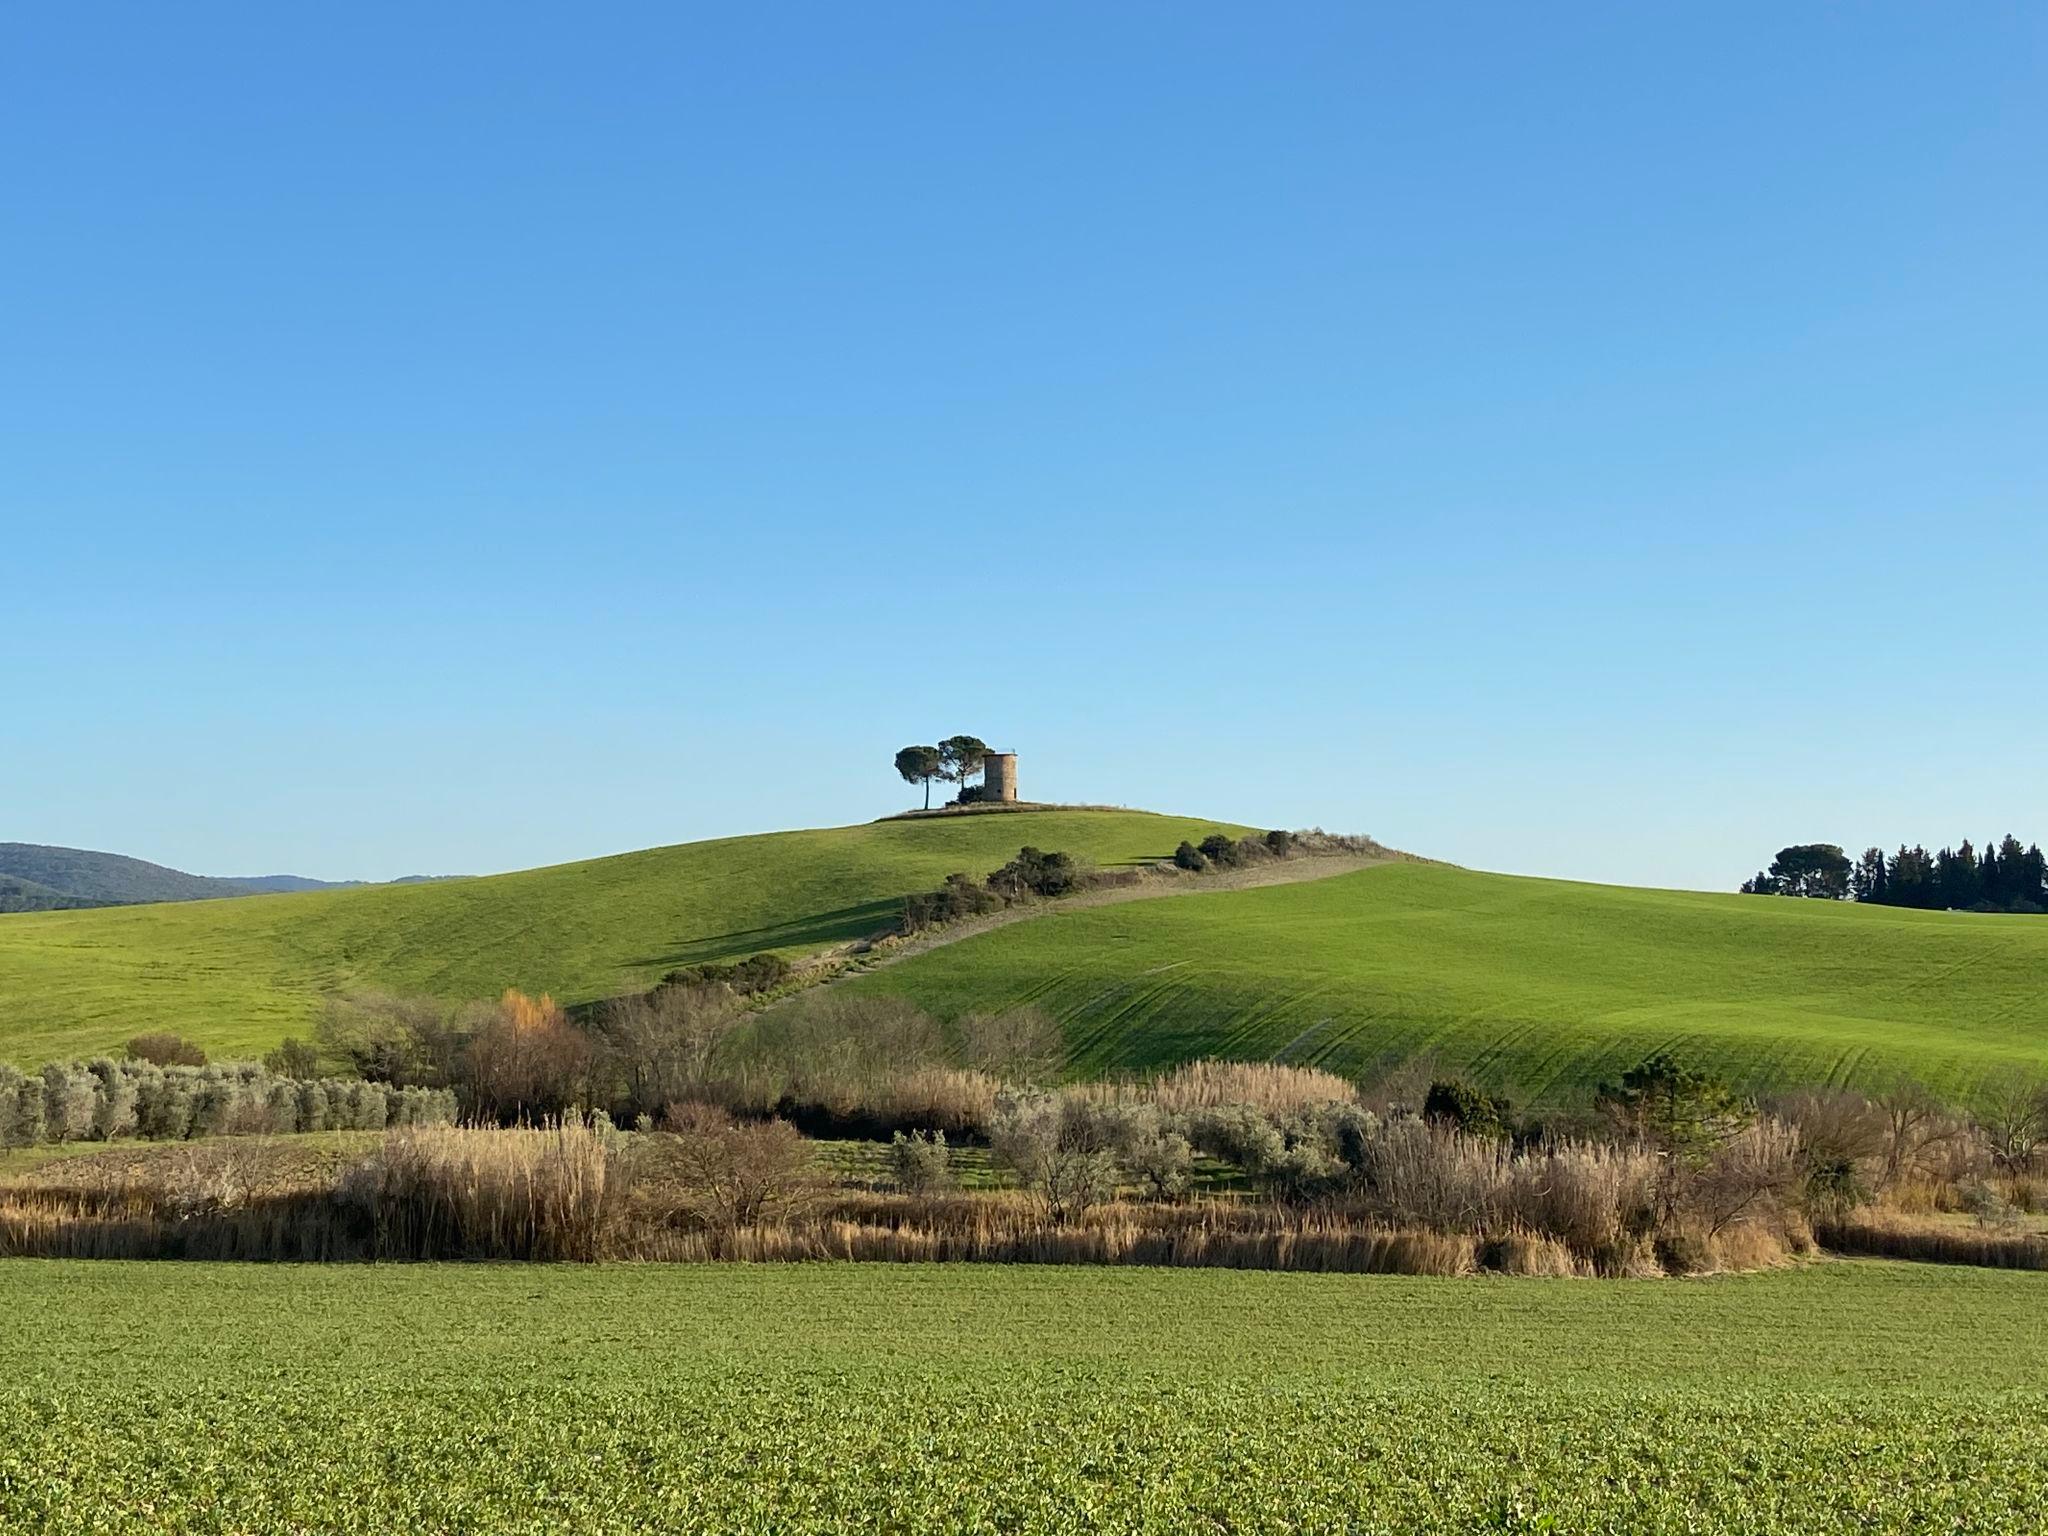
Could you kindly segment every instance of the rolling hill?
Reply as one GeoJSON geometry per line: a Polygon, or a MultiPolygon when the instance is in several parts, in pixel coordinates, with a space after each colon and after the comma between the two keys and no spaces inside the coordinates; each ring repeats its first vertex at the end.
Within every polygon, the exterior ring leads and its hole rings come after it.
{"type": "Polygon", "coordinates": [[[1829,1083],[1877,1086],[1906,1075],[1953,1095],[2009,1068],[2048,1073],[2048,920],[1585,885],[1487,874],[1438,865],[1392,864],[1322,881],[1055,913],[914,956],[845,984],[908,997],[941,1016],[1029,1001],[1056,1015],[1069,1035],[1072,1068],[1084,1074],[1152,1068],[1199,1056],[1286,1060],[1358,1074],[1395,1059],[1431,1052],[1443,1066],[1539,1102],[1566,1100],[1665,1047],[1751,1088],[1829,1083]]]}
{"type": "Polygon", "coordinates": [[[1049,811],[904,820],[693,843],[512,874],[449,882],[355,888],[211,901],[0,917],[0,1058],[27,1064],[110,1049],[142,1029],[176,1029],[218,1056],[259,1053],[308,1023],[325,993],[375,986],[460,999],[490,996],[510,985],[580,1001],[648,982],[677,966],[771,949],[796,954],[865,936],[888,922],[903,896],[960,869],[986,874],[1028,842],[1081,855],[1107,866],[1168,856],[1181,839],[1234,828],[1220,823],[1116,811],[1049,811]]]}
{"type": "MultiPolygon", "coordinates": [[[[1146,1069],[1206,1055],[1316,1063],[1354,1074],[1419,1054],[1532,1102],[1565,1100],[1666,1047],[1751,1087],[1832,1082],[1874,1086],[1908,1074],[1953,1095],[2004,1069],[2048,1070],[2048,921],[1574,884],[1398,863],[1304,882],[1051,911],[904,958],[841,985],[910,997],[942,1017],[1027,1000],[1048,1008],[1067,1029],[1075,1073],[1146,1069]]],[[[798,955],[871,934],[888,922],[903,895],[961,869],[986,873],[1027,841],[1111,865],[1159,858],[1219,824],[1133,812],[1049,811],[911,820],[708,841],[469,881],[0,917],[0,1058],[28,1064],[107,1049],[144,1028],[174,1028],[221,1056],[258,1053],[307,1025],[325,994],[371,986],[465,1000],[515,986],[578,1002],[644,984],[678,966],[770,949],[798,955]]]]}

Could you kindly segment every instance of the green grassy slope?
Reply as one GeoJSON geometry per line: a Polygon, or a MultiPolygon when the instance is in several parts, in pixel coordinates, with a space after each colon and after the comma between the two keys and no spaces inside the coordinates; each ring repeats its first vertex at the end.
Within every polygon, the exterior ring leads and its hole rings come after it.
{"type": "Polygon", "coordinates": [[[1861,1263],[1714,1281],[1430,1280],[1208,1271],[949,1265],[226,1265],[11,1261],[0,1267],[0,1311],[36,1324],[0,1332],[0,1528],[37,1532],[658,1530],[715,1533],[1416,1532],[2040,1532],[2048,1501],[2048,1400],[2040,1389],[2043,1276],[1861,1263]]]}
{"type": "Polygon", "coordinates": [[[2010,1065],[2048,1070],[2048,919],[1925,913],[1834,904],[1579,885],[1404,863],[1311,883],[1066,912],[990,933],[904,961],[852,984],[907,995],[941,1015],[1021,1001],[1037,1002],[1064,1022],[1077,1071],[1148,1068],[1202,1055],[1315,1063],[1354,1073],[1395,1058],[1433,1050],[1444,1066],[1540,1100],[1567,1098],[1667,1046],[1748,1086],[1834,1082],[1876,1085],[1905,1073],[1953,1094],[2010,1065]]]}
{"type": "Polygon", "coordinates": [[[1000,865],[1024,842],[1088,857],[1105,866],[1167,856],[1182,838],[1198,838],[1224,824],[1127,812],[1076,811],[923,819],[700,842],[500,876],[440,884],[376,887],[204,902],[0,917],[0,1058],[28,1064],[107,1049],[145,1028],[177,1029],[219,1056],[259,1052],[308,1022],[325,992],[370,985],[460,999],[493,995],[508,985],[579,1001],[647,982],[680,965],[773,949],[795,954],[863,936],[885,924],[902,896],[962,869],[982,874],[1000,865]]]}

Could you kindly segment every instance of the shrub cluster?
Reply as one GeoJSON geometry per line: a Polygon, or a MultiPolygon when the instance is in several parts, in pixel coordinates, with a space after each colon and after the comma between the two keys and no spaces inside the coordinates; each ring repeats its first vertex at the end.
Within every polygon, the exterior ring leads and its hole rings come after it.
{"type": "Polygon", "coordinates": [[[0,1064],[0,1147],[124,1138],[180,1140],[209,1136],[349,1129],[372,1130],[447,1122],[456,1116],[455,1096],[443,1090],[397,1088],[358,1079],[285,1079],[249,1063],[201,1067],[159,1066],[145,1061],[99,1058],[87,1063],[54,1063],[32,1076],[0,1064]]]}
{"type": "Polygon", "coordinates": [[[732,963],[708,962],[672,971],[664,975],[659,989],[708,985],[724,985],[740,996],[755,996],[775,990],[791,978],[794,968],[784,956],[768,952],[762,952],[732,963]]]}
{"type": "Polygon", "coordinates": [[[1099,877],[1066,852],[1047,852],[1029,845],[1020,848],[1018,855],[980,881],[965,872],[951,873],[937,890],[914,894],[906,899],[901,924],[903,933],[913,933],[942,924],[985,915],[1034,898],[1052,898],[1072,894],[1098,883],[1099,877]]]}
{"type": "Polygon", "coordinates": [[[1178,846],[1173,858],[1175,866],[1186,871],[1199,873],[1213,867],[1219,869],[1236,868],[1268,858],[1287,858],[1296,850],[1296,835],[1280,828],[1235,840],[1222,832],[1210,834],[1198,844],[1184,840],[1178,846]]]}

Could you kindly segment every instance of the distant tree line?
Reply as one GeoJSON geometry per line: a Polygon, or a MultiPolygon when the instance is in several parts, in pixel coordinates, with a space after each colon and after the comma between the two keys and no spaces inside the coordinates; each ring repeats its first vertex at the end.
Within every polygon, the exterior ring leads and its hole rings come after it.
{"type": "Polygon", "coordinates": [[[1770,867],[1742,885],[1743,893],[1832,899],[1931,910],[1956,910],[2034,914],[2048,913],[2048,860],[2038,845],[2024,846],[2009,834],[1994,845],[1987,841],[1981,852],[1969,841],[1931,853],[1922,845],[1902,846],[1892,856],[1873,846],[1852,862],[1840,846],[1823,844],[1795,845],[1781,850],[1770,867]]]}
{"type": "Polygon", "coordinates": [[[981,772],[990,750],[985,742],[972,735],[961,734],[949,737],[935,746],[923,745],[905,746],[895,755],[894,768],[907,783],[924,785],[925,792],[924,809],[930,809],[931,784],[936,781],[961,785],[954,803],[965,804],[981,798],[978,789],[969,788],[967,781],[981,772]]]}

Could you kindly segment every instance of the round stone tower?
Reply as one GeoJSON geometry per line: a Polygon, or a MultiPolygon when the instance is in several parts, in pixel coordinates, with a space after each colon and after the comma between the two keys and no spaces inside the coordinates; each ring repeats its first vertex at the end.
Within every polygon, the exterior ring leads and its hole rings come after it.
{"type": "Polygon", "coordinates": [[[984,759],[983,766],[984,800],[1013,802],[1018,799],[1017,784],[1017,757],[1015,753],[990,753],[984,759]]]}

